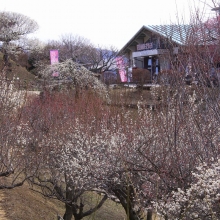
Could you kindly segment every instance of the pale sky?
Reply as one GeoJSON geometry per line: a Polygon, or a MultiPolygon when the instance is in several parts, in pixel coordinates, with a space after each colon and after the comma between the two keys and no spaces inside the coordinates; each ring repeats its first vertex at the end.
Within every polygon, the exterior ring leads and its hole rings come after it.
{"type": "MultiPolygon", "coordinates": [[[[18,12],[35,20],[39,26],[39,30],[33,35],[38,39],[46,42],[49,40],[59,40],[62,35],[69,34],[78,35],[86,38],[96,45],[107,46],[114,46],[120,49],[126,44],[143,25],[162,24],[169,24],[177,21],[176,17],[184,17],[184,21],[189,20],[190,14],[189,5],[192,0],[148,0],[59,0],[61,1],[53,0],[0,0],[0,11],[7,11],[18,12]]],[[[211,12],[209,8],[207,14],[211,12]]],[[[208,0],[203,0],[207,2],[208,0]]]]}

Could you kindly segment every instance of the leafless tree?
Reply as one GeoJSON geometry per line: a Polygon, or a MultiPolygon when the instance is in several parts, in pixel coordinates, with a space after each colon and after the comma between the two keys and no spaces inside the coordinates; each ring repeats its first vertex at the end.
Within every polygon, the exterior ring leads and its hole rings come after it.
{"type": "Polygon", "coordinates": [[[116,48],[112,47],[106,48],[108,47],[94,47],[92,51],[91,51],[89,55],[90,63],[89,69],[93,72],[101,74],[102,73],[109,71],[115,71],[117,68],[116,62],[116,58],[118,55],[118,51],[116,48]]]}
{"type": "Polygon", "coordinates": [[[88,54],[89,54],[92,47],[92,45],[89,41],[89,40],[83,37],[75,35],[69,34],[65,34],[67,35],[63,35],[60,40],[61,45],[60,50],[60,61],[64,61],[68,59],[72,59],[74,61],[82,64],[86,64],[89,62],[88,59],[88,54]]]}
{"type": "Polygon", "coordinates": [[[59,51],[60,53],[60,60],[63,61],[67,59],[72,59],[72,60],[81,64],[88,68],[91,71],[98,74],[97,76],[100,78],[101,74],[105,72],[112,71],[112,72],[116,70],[117,68],[116,62],[116,58],[118,54],[118,50],[116,48],[112,47],[107,48],[107,47],[96,46],[90,43],[89,40],[79,36],[74,36],[71,34],[67,34],[69,35],[63,35],[61,38],[61,46],[59,51]]]}

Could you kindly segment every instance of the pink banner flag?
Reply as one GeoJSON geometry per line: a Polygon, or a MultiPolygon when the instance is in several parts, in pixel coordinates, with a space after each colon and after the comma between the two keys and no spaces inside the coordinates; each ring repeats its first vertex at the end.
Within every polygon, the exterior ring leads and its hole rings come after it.
{"type": "MultiPolygon", "coordinates": [[[[59,55],[58,50],[50,50],[50,55],[51,65],[58,63],[59,63],[59,55]]],[[[59,77],[59,72],[57,72],[52,66],[53,70],[52,76],[55,77],[59,77]]]]}
{"type": "Polygon", "coordinates": [[[119,69],[120,79],[121,77],[121,82],[127,82],[127,76],[124,63],[123,60],[123,58],[121,57],[117,57],[116,60],[117,68],[119,69]]]}
{"type": "Polygon", "coordinates": [[[51,64],[59,63],[59,55],[58,50],[50,50],[50,56],[51,64]]]}

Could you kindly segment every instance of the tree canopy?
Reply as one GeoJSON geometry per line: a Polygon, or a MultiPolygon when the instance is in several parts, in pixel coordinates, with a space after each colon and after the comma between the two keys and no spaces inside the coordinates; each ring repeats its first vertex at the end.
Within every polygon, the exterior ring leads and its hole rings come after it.
{"type": "Polygon", "coordinates": [[[26,35],[32,33],[38,29],[38,25],[35,21],[24,15],[19,13],[11,12],[0,12],[0,41],[8,43],[12,41],[15,41],[20,39],[21,37],[26,35]]]}
{"type": "Polygon", "coordinates": [[[9,62],[9,55],[11,54],[15,54],[17,50],[21,49],[20,48],[16,42],[17,41],[28,34],[32,33],[38,29],[38,25],[35,21],[24,15],[19,13],[11,12],[0,12],[0,40],[3,44],[2,45],[1,52],[2,50],[4,57],[3,55],[4,62],[3,69],[8,66],[9,62]]]}

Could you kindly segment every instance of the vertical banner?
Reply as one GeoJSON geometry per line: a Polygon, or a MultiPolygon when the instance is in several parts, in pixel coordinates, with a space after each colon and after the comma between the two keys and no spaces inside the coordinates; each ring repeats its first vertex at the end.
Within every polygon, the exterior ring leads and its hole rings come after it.
{"type": "MultiPolygon", "coordinates": [[[[58,63],[59,63],[59,54],[58,50],[50,50],[50,55],[51,65],[58,63]]],[[[54,70],[52,74],[52,76],[57,77],[59,76],[59,73],[58,72],[54,70]]]]}
{"type": "Polygon", "coordinates": [[[119,68],[120,79],[121,77],[121,82],[127,82],[127,76],[124,63],[123,60],[123,58],[121,57],[116,57],[116,63],[118,70],[119,68]]]}
{"type": "Polygon", "coordinates": [[[51,65],[57,63],[59,63],[59,55],[58,50],[50,50],[50,55],[51,65]]]}

